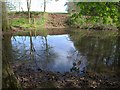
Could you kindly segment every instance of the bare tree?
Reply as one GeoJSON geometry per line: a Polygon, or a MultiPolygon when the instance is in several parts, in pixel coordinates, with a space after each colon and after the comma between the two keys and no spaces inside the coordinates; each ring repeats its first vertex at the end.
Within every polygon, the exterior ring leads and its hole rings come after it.
{"type": "Polygon", "coordinates": [[[30,24],[30,12],[31,4],[31,0],[27,0],[27,4],[28,14],[28,18],[30,24]]]}
{"type": "Polygon", "coordinates": [[[44,14],[46,10],[46,0],[44,0],[44,14]]]}

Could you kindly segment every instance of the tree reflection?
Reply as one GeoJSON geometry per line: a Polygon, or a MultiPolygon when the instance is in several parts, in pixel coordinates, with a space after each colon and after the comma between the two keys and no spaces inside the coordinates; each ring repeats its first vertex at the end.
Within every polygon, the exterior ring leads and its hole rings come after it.
{"type": "Polygon", "coordinates": [[[32,29],[29,33],[29,36],[14,36],[15,40],[14,42],[13,40],[13,44],[14,58],[15,56],[16,60],[19,60],[23,62],[24,64],[26,60],[27,61],[31,63],[30,66],[33,67],[38,68],[36,69],[42,68],[47,69],[47,66],[45,65],[49,65],[52,62],[54,62],[54,60],[56,57],[56,53],[54,51],[52,46],[50,46],[48,40],[47,35],[47,31],[43,30],[42,31],[41,35],[35,36],[36,34],[35,35],[36,31],[35,33],[32,29]]]}
{"type": "MultiPolygon", "coordinates": [[[[117,73],[120,68],[119,65],[120,60],[119,62],[120,57],[119,59],[120,53],[120,37],[118,36],[114,36],[114,34],[110,34],[113,32],[107,32],[108,36],[106,35],[107,36],[102,35],[102,37],[95,36],[94,34],[91,34],[91,36],[88,36],[88,34],[84,35],[80,35],[79,33],[74,33],[70,34],[70,37],[72,41],[73,41],[75,45],[82,55],[86,55],[87,57],[87,58],[89,65],[88,64],[89,70],[90,70],[100,73],[106,73],[113,74],[110,72],[114,72],[117,73]]],[[[80,33],[82,33],[81,31],[80,33]]],[[[98,33],[100,33],[99,31],[98,33]]]]}
{"type": "Polygon", "coordinates": [[[30,30],[30,38],[29,36],[30,40],[30,59],[33,60],[34,60],[34,54],[35,50],[32,38],[32,32],[30,30]]]}
{"type": "Polygon", "coordinates": [[[115,62],[114,60],[115,66],[117,63],[117,67],[115,68],[117,72],[116,71],[117,75],[119,75],[120,77],[120,30],[118,33],[116,45],[116,49],[115,62]]]}
{"type": "Polygon", "coordinates": [[[53,47],[49,45],[47,35],[48,37],[48,31],[45,29],[43,29],[42,32],[42,37],[41,35],[42,42],[43,50],[41,54],[43,57],[43,61],[42,68],[43,66],[45,70],[47,67],[46,67],[50,62],[54,62],[54,61],[57,56],[53,49],[53,47]]]}

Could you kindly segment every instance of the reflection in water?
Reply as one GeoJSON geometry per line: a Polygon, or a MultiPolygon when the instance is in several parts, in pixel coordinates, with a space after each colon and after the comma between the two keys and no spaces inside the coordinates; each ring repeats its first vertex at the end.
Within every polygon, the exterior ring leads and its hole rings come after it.
{"type": "MultiPolygon", "coordinates": [[[[76,47],[80,52],[81,54],[86,56],[88,61],[88,66],[87,70],[88,70],[100,73],[106,73],[111,74],[116,73],[118,76],[120,73],[120,66],[119,68],[120,61],[120,57],[119,59],[120,53],[120,38],[119,34],[118,36],[111,35],[113,36],[106,36],[105,38],[103,34],[101,37],[93,36],[92,35],[90,36],[84,35],[82,36],[81,37],[79,33],[72,33],[74,34],[70,34],[70,37],[76,47]]],[[[112,33],[111,32],[107,32],[108,35],[112,33]]],[[[82,33],[81,31],[80,33],[82,33]]],[[[98,33],[100,33],[99,31],[98,33]]]]}
{"type": "Polygon", "coordinates": [[[72,72],[76,72],[81,74],[85,74],[86,70],[87,62],[87,60],[85,56],[83,56],[79,57],[74,63],[73,61],[73,65],[71,69],[69,70],[72,72]]]}
{"type": "MultiPolygon", "coordinates": [[[[118,75],[120,74],[120,36],[106,36],[102,35],[102,37],[103,38],[90,35],[92,36],[85,36],[81,35],[77,32],[78,33],[74,33],[59,35],[50,35],[44,34],[46,35],[41,35],[35,36],[30,33],[30,35],[28,36],[12,36],[11,40],[12,44],[12,49],[14,60],[15,60],[20,63],[20,62],[24,62],[27,68],[27,65],[35,70],[41,69],[46,70],[58,72],[58,71],[62,73],[64,72],[68,72],[72,71],[74,72],[85,73],[88,69],[88,71],[92,71],[100,73],[112,74],[114,73],[118,75]]],[[[110,34],[112,32],[107,32],[107,34],[110,34]]]]}
{"type": "Polygon", "coordinates": [[[62,35],[55,35],[39,36],[14,36],[14,39],[12,36],[12,45],[14,53],[15,60],[17,60],[26,61],[26,60],[30,61],[32,68],[33,66],[35,70],[36,69],[40,68],[45,70],[56,71],[63,72],[70,71],[71,66],[72,68],[72,63],[79,60],[80,54],[78,57],[78,54],[74,51],[78,52],[75,48],[72,42],[68,40],[69,36],[66,34],[62,35]],[[32,57],[32,58],[29,57],[33,56],[32,57]],[[30,51],[29,49],[30,47],[30,51]],[[19,55],[19,59],[18,57],[19,55]],[[35,62],[32,62],[33,61],[35,62]]]}

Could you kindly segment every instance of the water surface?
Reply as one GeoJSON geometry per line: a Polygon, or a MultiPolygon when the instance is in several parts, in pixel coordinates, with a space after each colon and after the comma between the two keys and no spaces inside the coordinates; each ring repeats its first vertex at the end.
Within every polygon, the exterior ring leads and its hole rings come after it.
{"type": "Polygon", "coordinates": [[[56,71],[63,72],[69,72],[71,68],[73,65],[73,63],[81,60],[81,67],[80,65],[81,71],[83,67],[86,67],[87,63],[87,58],[86,60],[85,56],[82,56],[80,53],[75,47],[73,43],[70,39],[68,34],[64,34],[62,35],[47,35],[46,37],[44,36],[13,36],[11,39],[12,43],[12,47],[14,55],[14,59],[16,60],[23,61],[31,61],[34,66],[37,66],[34,68],[40,68],[44,70],[56,71]],[[84,61],[82,61],[82,59],[79,59],[82,57],[84,57],[84,61]]]}
{"type": "MultiPolygon", "coordinates": [[[[7,40],[8,40],[7,44],[6,48],[9,48],[9,51],[7,51],[13,58],[13,62],[23,63],[24,62],[26,67],[30,67],[34,70],[39,70],[39,68],[48,71],[59,72],[63,73],[66,72],[70,72],[72,68],[74,68],[73,65],[74,63],[75,67],[79,68],[79,73],[84,73],[87,71],[95,72],[104,74],[108,75],[113,74],[119,75],[120,73],[120,36],[116,34],[114,33],[116,32],[104,32],[106,31],[98,32],[100,31],[95,32],[81,31],[80,32],[76,31],[75,32],[69,33],[60,34],[54,35],[56,34],[50,35],[12,35],[10,38],[10,40],[6,39],[7,40]]],[[[76,72],[77,71],[73,70],[72,71],[76,72]]]]}

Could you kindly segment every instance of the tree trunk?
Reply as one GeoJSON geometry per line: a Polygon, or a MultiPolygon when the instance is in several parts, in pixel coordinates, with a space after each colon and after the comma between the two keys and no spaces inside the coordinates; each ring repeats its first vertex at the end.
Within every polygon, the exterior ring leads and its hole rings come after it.
{"type": "Polygon", "coordinates": [[[11,39],[11,35],[6,35],[2,36],[5,38],[2,40],[2,82],[3,80],[2,84],[2,88],[17,88],[15,89],[20,88],[21,88],[21,87],[18,80],[17,79],[10,64],[11,63],[9,62],[13,60],[12,56],[12,52],[11,39]]]}
{"type": "Polygon", "coordinates": [[[20,10],[21,4],[19,1],[19,13],[20,15],[20,10]]]}
{"type": "Polygon", "coordinates": [[[5,2],[0,2],[1,3],[2,3],[2,31],[9,31],[10,27],[9,28],[8,16],[7,12],[6,3],[5,2]]]}
{"type": "Polygon", "coordinates": [[[46,0],[44,0],[44,14],[46,10],[46,0]]]}
{"type": "Polygon", "coordinates": [[[30,9],[28,12],[29,24],[30,22],[30,9]]]}
{"type": "Polygon", "coordinates": [[[30,24],[30,12],[31,4],[31,0],[27,0],[27,4],[28,14],[28,18],[30,24]]]}

